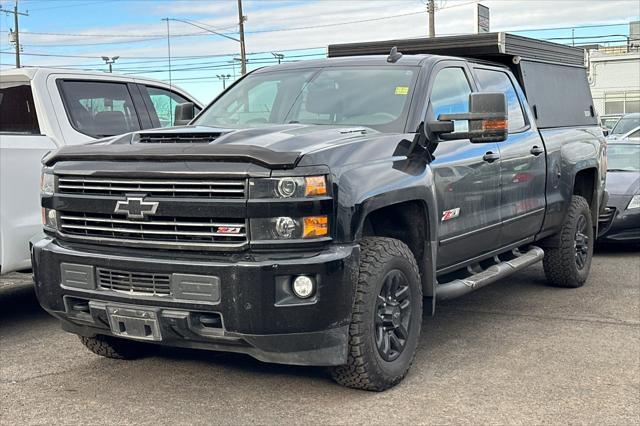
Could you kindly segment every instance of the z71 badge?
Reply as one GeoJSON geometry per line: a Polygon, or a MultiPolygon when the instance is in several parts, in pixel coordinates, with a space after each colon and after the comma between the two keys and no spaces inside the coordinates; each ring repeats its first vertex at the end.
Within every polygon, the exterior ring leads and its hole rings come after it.
{"type": "Polygon", "coordinates": [[[442,218],[442,222],[450,220],[456,218],[460,215],[460,208],[457,208],[449,210],[443,211],[442,218]]]}

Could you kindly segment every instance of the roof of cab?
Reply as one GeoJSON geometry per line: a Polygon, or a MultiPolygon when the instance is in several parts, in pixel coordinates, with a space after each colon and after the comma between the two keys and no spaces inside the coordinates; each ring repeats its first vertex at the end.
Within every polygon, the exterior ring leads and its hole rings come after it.
{"type": "Polygon", "coordinates": [[[398,66],[420,66],[430,60],[442,59],[442,57],[435,55],[420,54],[416,55],[403,55],[396,63],[388,63],[386,55],[376,55],[330,58],[316,59],[293,62],[260,68],[254,72],[267,72],[271,70],[301,69],[306,68],[316,68],[336,66],[360,66],[375,65],[398,66]]]}
{"type": "Polygon", "coordinates": [[[141,77],[130,75],[126,75],[115,73],[110,73],[95,71],[86,71],[74,69],[38,67],[24,67],[20,68],[16,68],[0,70],[0,75],[6,78],[7,76],[24,77],[32,81],[36,76],[45,78],[49,75],[54,74],[68,74],[99,77],[110,77],[115,80],[128,81],[137,81],[162,82],[162,81],[149,78],[141,77]]]}

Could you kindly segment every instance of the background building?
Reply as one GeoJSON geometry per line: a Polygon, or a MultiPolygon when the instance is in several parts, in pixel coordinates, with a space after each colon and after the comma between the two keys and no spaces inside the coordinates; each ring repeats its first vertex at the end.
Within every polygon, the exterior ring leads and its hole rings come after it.
{"type": "Polygon", "coordinates": [[[619,116],[627,113],[640,112],[640,35],[638,31],[640,23],[636,21],[630,24],[630,35],[626,44],[614,46],[603,46],[595,45],[587,47],[588,51],[589,79],[595,107],[600,116],[619,116]]]}

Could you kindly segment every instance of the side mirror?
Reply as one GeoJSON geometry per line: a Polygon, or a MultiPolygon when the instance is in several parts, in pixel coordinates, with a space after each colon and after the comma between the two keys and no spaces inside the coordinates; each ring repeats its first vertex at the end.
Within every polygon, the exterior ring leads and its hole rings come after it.
{"type": "Polygon", "coordinates": [[[469,139],[473,143],[501,142],[507,139],[508,133],[508,117],[506,95],[501,92],[483,92],[479,93],[471,93],[469,97],[470,113],[439,114],[437,121],[428,122],[429,131],[437,135],[443,140],[469,139]],[[455,132],[454,120],[468,121],[468,130],[464,132],[455,132]]]}
{"type": "Polygon", "coordinates": [[[174,118],[174,125],[176,126],[187,125],[195,116],[195,107],[194,103],[190,102],[175,105],[174,118]]]}
{"type": "Polygon", "coordinates": [[[609,137],[610,131],[608,128],[603,128],[602,131],[603,129],[603,136],[607,137],[608,135],[609,137]]]}

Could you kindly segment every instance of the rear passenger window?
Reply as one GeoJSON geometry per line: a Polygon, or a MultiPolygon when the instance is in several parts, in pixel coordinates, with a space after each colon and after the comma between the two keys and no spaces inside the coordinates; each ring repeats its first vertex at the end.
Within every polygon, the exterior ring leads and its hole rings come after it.
{"type": "Polygon", "coordinates": [[[67,81],[60,81],[60,87],[66,111],[73,127],[82,133],[95,137],[103,137],[121,134],[133,131],[140,130],[140,126],[127,85],[123,83],[80,81],[67,81]]]}
{"type": "Polygon", "coordinates": [[[505,72],[483,69],[476,69],[475,72],[477,80],[481,90],[485,92],[501,92],[505,93],[508,105],[508,120],[509,132],[514,132],[526,126],[526,123],[520,102],[515,89],[511,81],[505,72]]]}
{"type": "Polygon", "coordinates": [[[38,122],[31,88],[29,82],[14,82],[4,81],[0,83],[0,132],[26,134],[40,134],[40,131],[38,122]]]}
{"type": "MultiPolygon", "coordinates": [[[[161,127],[168,127],[174,125],[174,117],[176,105],[189,102],[189,100],[171,91],[151,86],[145,86],[148,94],[150,98],[161,127]]],[[[196,106],[194,108],[196,116],[200,112],[200,108],[196,106]]]]}

